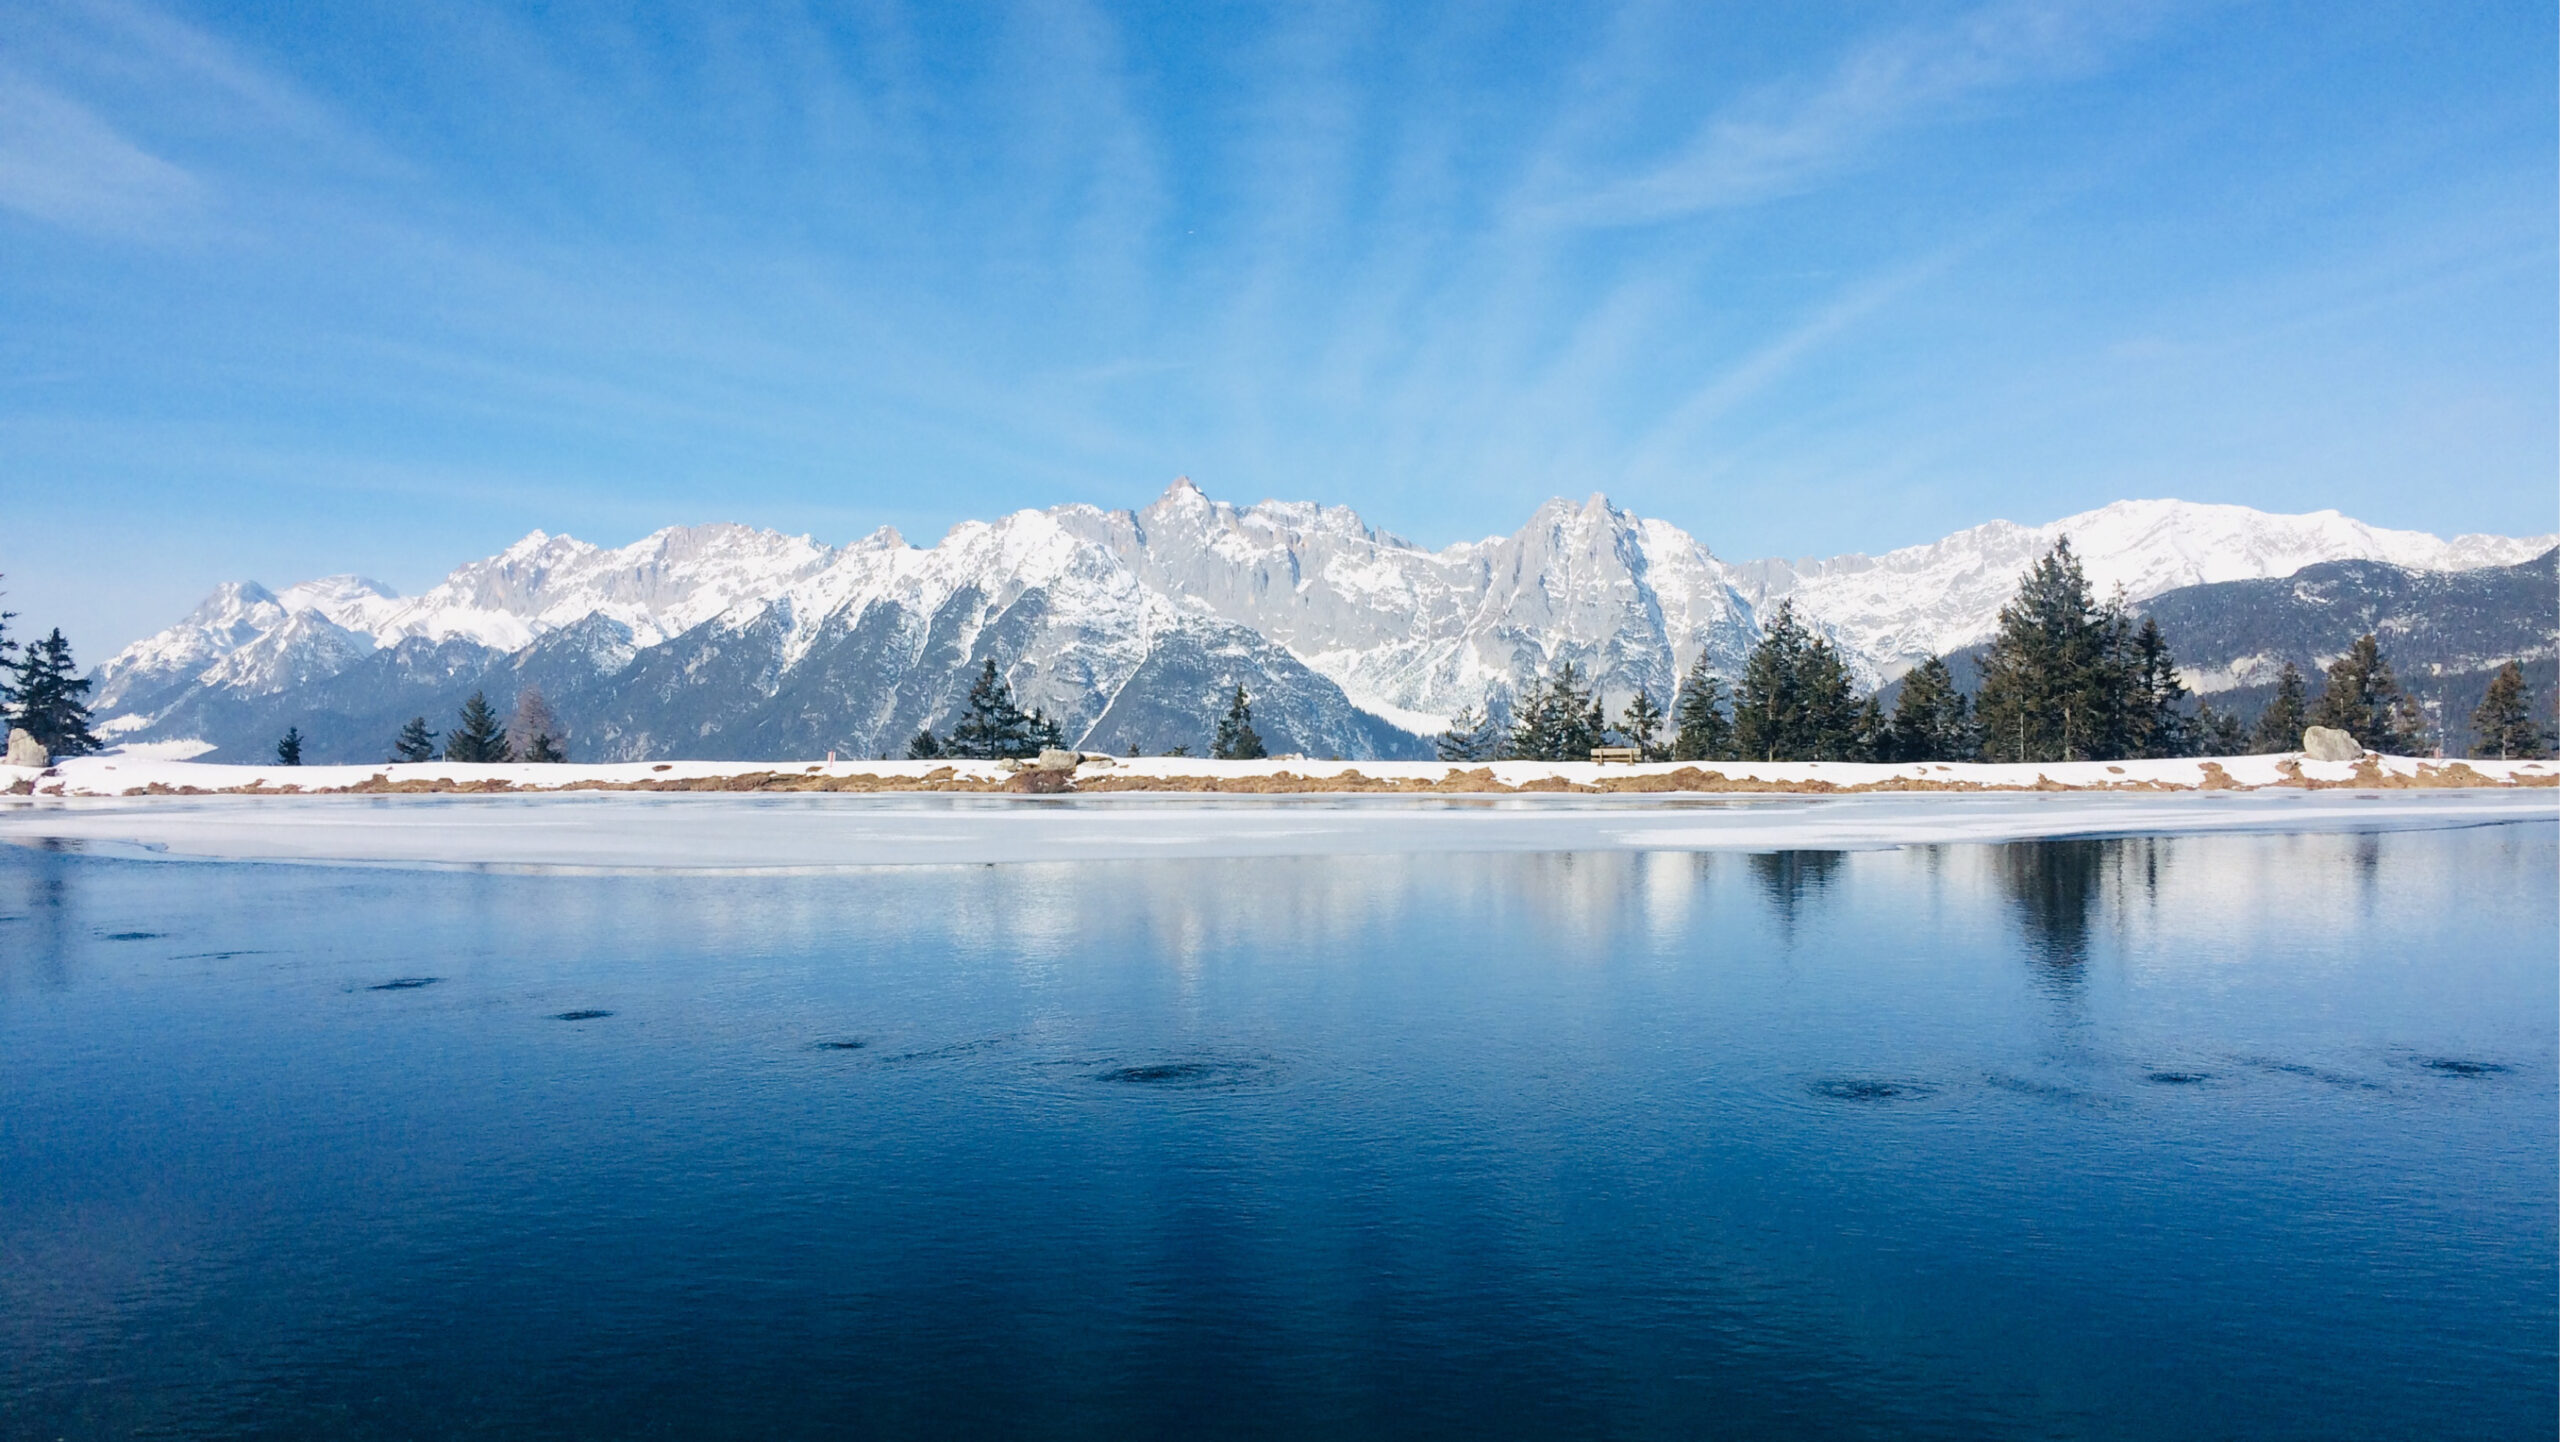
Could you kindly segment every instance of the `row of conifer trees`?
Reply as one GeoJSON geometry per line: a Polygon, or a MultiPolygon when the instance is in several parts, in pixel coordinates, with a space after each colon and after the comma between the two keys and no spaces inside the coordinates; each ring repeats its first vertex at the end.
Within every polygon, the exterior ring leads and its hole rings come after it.
{"type": "MultiPolygon", "coordinates": [[[[908,759],[1029,759],[1045,749],[1065,747],[1062,726],[1037,707],[1024,712],[991,657],[984,662],[960,713],[947,732],[938,734],[927,725],[912,738],[907,749],[908,759]]],[[[1233,688],[1226,711],[1216,723],[1209,754],[1218,759],[1261,759],[1268,753],[1252,722],[1250,696],[1240,683],[1233,688]]],[[[1174,754],[1187,754],[1187,748],[1178,748],[1174,754]]]]}
{"type": "MultiPolygon", "coordinates": [[[[1480,710],[1463,711],[1437,740],[1438,755],[1448,761],[1587,759],[1600,745],[1636,748],[1646,760],[1744,761],[2035,762],[2233,755],[2296,750],[2308,725],[2333,726],[2370,750],[2420,755],[2433,744],[2423,712],[2396,681],[2374,635],[2365,635],[2328,668],[2322,693],[2311,699],[2302,673],[2289,663],[2253,727],[2199,699],[2191,709],[2166,637],[2151,617],[2135,620],[2121,598],[2098,602],[2066,538],[2027,572],[1979,666],[1978,687],[1968,696],[1943,657],[1931,657],[1905,675],[1889,716],[1873,694],[1861,696],[1838,650],[1781,603],[1730,689],[1701,656],[1685,676],[1668,711],[1640,689],[1613,720],[1579,668],[1567,660],[1521,694],[1506,718],[1480,710]]],[[[2478,754],[2517,759],[2546,755],[2550,739],[2533,720],[2533,695],[2512,661],[2497,674],[2471,722],[2478,754]]]]}

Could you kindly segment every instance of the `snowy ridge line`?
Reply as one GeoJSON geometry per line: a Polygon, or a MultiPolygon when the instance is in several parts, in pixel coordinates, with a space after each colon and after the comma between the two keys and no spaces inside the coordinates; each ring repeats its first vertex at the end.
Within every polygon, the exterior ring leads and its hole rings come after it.
{"type": "MultiPolygon", "coordinates": [[[[2356,762],[2319,762],[2296,753],[2228,758],[2042,763],[1665,762],[1637,765],[1528,761],[1478,763],[1290,760],[1234,761],[1163,757],[1087,761],[1072,782],[1080,795],[1125,792],[1264,794],[1468,794],[1525,792],[1596,797],[1752,793],[2024,792],[2205,792],[2343,789],[2499,789],[2560,787],[2560,761],[2432,760],[2371,754],[2356,762]]],[[[238,765],[104,755],[67,760],[43,771],[0,766],[0,803],[159,796],[456,793],[550,794],[589,791],[987,793],[1020,788],[1017,769],[995,761],[667,762],[528,764],[420,763],[291,767],[238,765]]]]}
{"type": "MultiPolygon", "coordinates": [[[[2549,549],[2553,537],[2436,536],[2375,528],[2329,511],[2293,516],[2170,500],[2130,500],[2035,527],[1993,521],[1924,546],[1816,561],[1726,561],[1682,528],[1590,499],[1547,501],[1515,532],[1429,551],[1369,525],[1347,507],[1269,501],[1243,507],[1208,498],[1186,480],[1136,512],[1072,504],[959,524],[930,548],[885,529],[841,547],[736,525],[673,527],[612,550],[539,531],[406,600],[358,577],[333,577],[271,592],[248,581],[224,585],[178,625],[128,647],[99,667],[96,704],[108,735],[177,740],[212,706],[302,693],[402,645],[465,643],[522,659],[549,645],[579,658],[574,674],[601,687],[651,648],[759,646],[777,693],[861,723],[817,744],[867,752],[899,747],[949,701],[923,673],[950,659],[999,659],[1020,697],[1084,734],[1169,640],[1188,640],[1264,677],[1283,659],[1343,705],[1413,737],[1437,732],[1457,710],[1508,698],[1520,680],[1572,659],[1616,702],[1639,687],[1665,698],[1697,657],[1735,675],[1769,608],[1786,599],[1841,647],[1864,686],[1987,636],[2022,571],[2056,539],[2069,534],[2101,594],[2120,586],[2134,602],[2200,582],[2288,576],[2316,562],[2363,559],[2437,572],[2516,564],[2549,549]],[[1242,632],[1258,637],[1269,654],[1247,657],[1242,632]]],[[[1290,750],[1360,752],[1359,720],[1330,713],[1290,750]]],[[[701,735],[700,718],[648,715],[616,723],[629,732],[701,735]]],[[[624,756],[656,742],[626,736],[624,756]]]]}

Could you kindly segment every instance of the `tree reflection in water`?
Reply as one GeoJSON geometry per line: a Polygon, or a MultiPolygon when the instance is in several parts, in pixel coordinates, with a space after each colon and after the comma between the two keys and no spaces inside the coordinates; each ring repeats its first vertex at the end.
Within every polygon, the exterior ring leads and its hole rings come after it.
{"type": "Polygon", "coordinates": [[[1752,854],[1749,859],[1752,873],[1774,910],[1783,933],[1792,941],[1800,911],[1829,888],[1842,866],[1845,854],[1835,851],[1784,851],[1752,854]]]}

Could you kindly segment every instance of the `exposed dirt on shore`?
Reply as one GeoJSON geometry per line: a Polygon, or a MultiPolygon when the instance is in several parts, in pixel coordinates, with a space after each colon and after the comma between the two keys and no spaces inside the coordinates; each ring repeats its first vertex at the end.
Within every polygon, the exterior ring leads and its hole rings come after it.
{"type": "MultiPolygon", "coordinates": [[[[1550,776],[1512,784],[1499,780],[1490,767],[1450,768],[1439,779],[1371,777],[1356,769],[1312,776],[1287,771],[1249,776],[1175,775],[1027,770],[1000,777],[969,777],[946,765],[918,776],[773,769],[704,776],[572,781],[558,786],[522,785],[505,780],[391,779],[381,774],[345,788],[270,784],[263,778],[248,785],[218,788],[158,783],[125,789],[123,796],[487,794],[550,794],[558,792],[1103,794],[1129,792],[1190,794],[1860,794],[1910,792],[2167,792],[2265,789],[2242,784],[2215,762],[2205,761],[2195,785],[2129,779],[2085,786],[2057,782],[2042,774],[2026,785],[1899,775],[1861,782],[1761,779],[1691,766],[1583,781],[1550,776]]],[[[2493,778],[2460,761],[2421,762],[2412,774],[2393,772],[2368,755],[2347,780],[2307,778],[2297,760],[2279,761],[2277,790],[2560,787],[2560,775],[2493,778]]]]}

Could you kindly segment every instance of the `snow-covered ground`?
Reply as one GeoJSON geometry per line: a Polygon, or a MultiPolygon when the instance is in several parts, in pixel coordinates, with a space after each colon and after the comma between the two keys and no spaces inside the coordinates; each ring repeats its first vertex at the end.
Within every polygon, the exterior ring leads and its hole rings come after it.
{"type": "MultiPolygon", "coordinates": [[[[2547,785],[2312,788],[2290,783],[2275,757],[2223,763],[2233,781],[2259,789],[2207,788],[2199,762],[1928,769],[1929,779],[2011,788],[1979,791],[1524,793],[1398,795],[1117,792],[1046,798],[908,791],[866,796],[759,791],[641,792],[564,789],[502,794],[307,794],[312,786],[356,786],[373,778],[570,785],[649,780],[708,783],[742,775],[925,778],[933,763],[843,763],[811,770],[704,763],[585,767],[237,768],[93,757],[44,776],[40,794],[0,800],[0,842],[64,842],[119,855],[406,866],[642,871],[824,870],[887,865],[1457,852],[1847,849],[2062,836],[2387,830],[2560,819],[2560,790],[2547,785]],[[306,794],[217,794],[254,779],[304,784],[306,794]],[[199,795],[120,795],[154,783],[199,795]]],[[[1167,782],[1338,773],[1334,763],[1155,760],[1118,763],[1100,774],[1167,782]]],[[[1798,764],[1716,768],[1738,781],[1912,782],[1916,768],[1798,764]]],[[[1490,770],[1506,783],[1670,775],[1678,768],[1499,763],[1490,770]]],[[[1446,779],[1450,766],[1342,764],[1372,778],[1446,779]]],[[[2548,780],[2550,764],[2484,765],[2484,775],[2548,780]]],[[[2354,781],[2352,764],[2300,766],[2313,780],[2354,781]]],[[[2411,778],[2419,763],[2392,759],[2379,774],[2411,778]]],[[[990,765],[950,770],[992,782],[1006,774],[990,765]]]]}
{"type": "MultiPolygon", "coordinates": [[[[2545,786],[2560,784],[2560,762],[2433,761],[2372,755],[2362,762],[2313,762],[2295,754],[2218,759],[2010,764],[1658,763],[1638,766],[1514,761],[1485,763],[1275,760],[1232,762],[1170,757],[1090,760],[1075,773],[1078,790],[1358,791],[1432,787],[1448,790],[1599,788],[1612,791],[1875,790],[1954,789],[2218,790],[2312,785],[2545,786]]],[[[0,790],[46,799],[154,794],[264,793],[406,790],[552,791],[585,789],[972,790],[1000,786],[1015,774],[1005,763],[962,761],[800,761],[486,765],[448,762],[296,767],[199,763],[172,756],[123,753],[67,760],[45,771],[0,766],[0,790]]]]}

